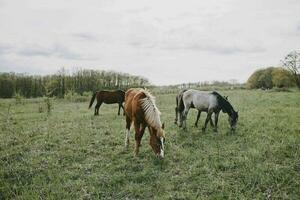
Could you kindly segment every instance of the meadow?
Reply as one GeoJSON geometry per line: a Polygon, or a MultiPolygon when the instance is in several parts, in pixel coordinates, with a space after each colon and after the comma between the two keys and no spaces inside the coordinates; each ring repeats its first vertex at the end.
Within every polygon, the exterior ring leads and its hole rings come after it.
{"type": "Polygon", "coordinates": [[[99,116],[93,116],[93,109],[88,110],[88,101],[76,102],[63,99],[51,99],[52,110],[48,114],[45,100],[41,98],[31,99],[0,99],[0,199],[300,199],[300,91],[278,92],[254,90],[229,90],[219,92],[229,96],[229,100],[239,113],[239,119],[236,132],[231,134],[228,127],[227,115],[221,112],[219,120],[219,132],[215,133],[209,125],[205,134],[201,130],[206,114],[202,113],[198,128],[193,126],[197,113],[194,109],[189,112],[187,132],[180,129],[174,124],[175,93],[167,94],[155,93],[157,105],[162,113],[161,118],[166,126],[166,146],[165,159],[161,160],[156,158],[149,145],[149,135],[147,130],[143,138],[139,156],[135,157],[133,153],[134,143],[134,135],[132,129],[129,150],[124,149],[125,127],[125,117],[117,114],[117,105],[104,105],[100,108],[99,116]]]}

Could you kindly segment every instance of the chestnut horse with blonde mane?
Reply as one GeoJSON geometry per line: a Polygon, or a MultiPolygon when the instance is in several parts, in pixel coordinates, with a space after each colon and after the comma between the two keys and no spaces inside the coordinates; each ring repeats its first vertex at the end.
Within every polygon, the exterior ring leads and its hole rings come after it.
{"type": "Polygon", "coordinates": [[[161,158],[165,157],[164,156],[164,143],[165,139],[164,126],[161,122],[160,117],[160,112],[155,104],[155,98],[146,90],[139,88],[133,88],[126,91],[125,96],[125,103],[126,125],[126,130],[125,147],[127,148],[129,143],[130,129],[132,122],[133,122],[135,130],[135,155],[137,156],[139,152],[139,148],[141,144],[141,140],[143,136],[146,126],[148,128],[150,135],[150,144],[155,154],[161,158]]]}

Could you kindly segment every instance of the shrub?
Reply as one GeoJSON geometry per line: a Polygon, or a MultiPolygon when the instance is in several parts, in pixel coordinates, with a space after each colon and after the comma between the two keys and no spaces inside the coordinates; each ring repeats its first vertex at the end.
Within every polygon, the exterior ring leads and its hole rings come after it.
{"type": "Polygon", "coordinates": [[[16,104],[24,104],[24,98],[20,93],[16,93],[14,97],[16,102],[16,104]]]}
{"type": "Polygon", "coordinates": [[[48,114],[49,113],[50,113],[53,108],[53,104],[50,98],[49,97],[45,97],[44,100],[45,106],[48,114]]]}
{"type": "Polygon", "coordinates": [[[90,92],[84,92],[82,97],[80,94],[79,94],[75,92],[70,90],[71,91],[69,91],[64,95],[64,99],[65,99],[71,102],[83,102],[88,101],[88,99],[92,96],[90,92]]]}

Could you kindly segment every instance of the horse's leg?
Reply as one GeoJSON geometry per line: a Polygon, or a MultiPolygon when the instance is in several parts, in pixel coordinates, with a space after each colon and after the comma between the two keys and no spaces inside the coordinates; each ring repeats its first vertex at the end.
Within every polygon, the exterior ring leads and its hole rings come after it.
{"type": "Polygon", "coordinates": [[[97,102],[94,109],[94,114],[96,117],[97,113],[97,108],[98,102],[97,102]]]}
{"type": "Polygon", "coordinates": [[[181,128],[183,124],[183,112],[179,112],[179,125],[177,125],[181,128]]]}
{"type": "Polygon", "coordinates": [[[205,131],[209,120],[211,120],[211,116],[213,112],[211,111],[213,110],[209,110],[205,121],[204,128],[203,126],[202,131],[206,132],[205,131]]]}
{"type": "Polygon", "coordinates": [[[178,107],[176,105],[175,110],[175,119],[174,124],[177,124],[178,118],[178,107]]]}
{"type": "Polygon", "coordinates": [[[184,110],[182,118],[183,118],[184,124],[183,129],[186,130],[186,121],[189,110],[189,105],[187,105],[184,110]]]}
{"type": "Polygon", "coordinates": [[[119,116],[120,114],[120,110],[121,106],[119,102],[118,114],[119,116]]]}
{"type": "Polygon", "coordinates": [[[127,148],[129,144],[130,130],[131,123],[131,119],[127,116],[126,117],[126,129],[125,144],[126,149],[127,148]]]}
{"type": "Polygon", "coordinates": [[[97,107],[95,105],[94,112],[95,117],[97,114],[97,107]]]}
{"type": "Polygon", "coordinates": [[[210,120],[210,124],[213,128],[214,126],[214,122],[213,124],[212,116],[211,116],[210,120]]]}
{"type": "MultiPolygon", "coordinates": [[[[145,130],[145,128],[148,126],[146,124],[142,124],[142,126],[140,132],[140,142],[142,138],[144,134],[145,130]]],[[[139,141],[139,146],[141,146],[141,145],[139,141]]]]}
{"type": "Polygon", "coordinates": [[[134,120],[135,134],[135,143],[136,141],[135,148],[135,156],[137,156],[139,152],[139,148],[141,139],[141,135],[140,131],[141,133],[140,127],[140,123],[139,123],[135,121],[134,120]]]}
{"type": "Polygon", "coordinates": [[[199,109],[198,112],[197,117],[195,123],[195,127],[198,127],[198,123],[201,113],[201,111],[199,109]]]}
{"type": "Polygon", "coordinates": [[[102,103],[103,102],[97,102],[96,106],[95,107],[95,115],[99,115],[99,109],[102,103]]]}
{"type": "Polygon", "coordinates": [[[215,113],[215,124],[214,131],[217,132],[218,130],[217,131],[218,126],[217,128],[218,123],[218,119],[220,111],[216,112],[215,113]]]}
{"type": "Polygon", "coordinates": [[[125,116],[125,110],[123,104],[121,103],[120,105],[123,110],[123,116],[125,116]]]}
{"type": "Polygon", "coordinates": [[[145,128],[148,126],[145,124],[140,124],[136,126],[135,124],[135,142],[136,140],[135,149],[135,155],[137,156],[139,152],[139,147],[141,147],[141,140],[144,134],[145,130],[145,128]]]}

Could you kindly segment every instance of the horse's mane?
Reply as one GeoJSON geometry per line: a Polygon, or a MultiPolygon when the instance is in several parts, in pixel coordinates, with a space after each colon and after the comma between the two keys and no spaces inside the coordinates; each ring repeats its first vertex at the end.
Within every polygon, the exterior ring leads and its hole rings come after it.
{"type": "Polygon", "coordinates": [[[162,125],[160,119],[160,114],[161,114],[157,107],[155,103],[155,98],[148,90],[144,89],[140,91],[145,94],[146,97],[142,99],[140,99],[141,106],[143,109],[145,115],[145,119],[148,124],[158,129],[159,127],[160,129],[162,125]]]}
{"type": "Polygon", "coordinates": [[[220,104],[220,108],[221,108],[223,112],[230,114],[234,111],[234,110],[231,104],[222,96],[218,93],[214,91],[211,93],[216,96],[219,104],[220,104]]]}

